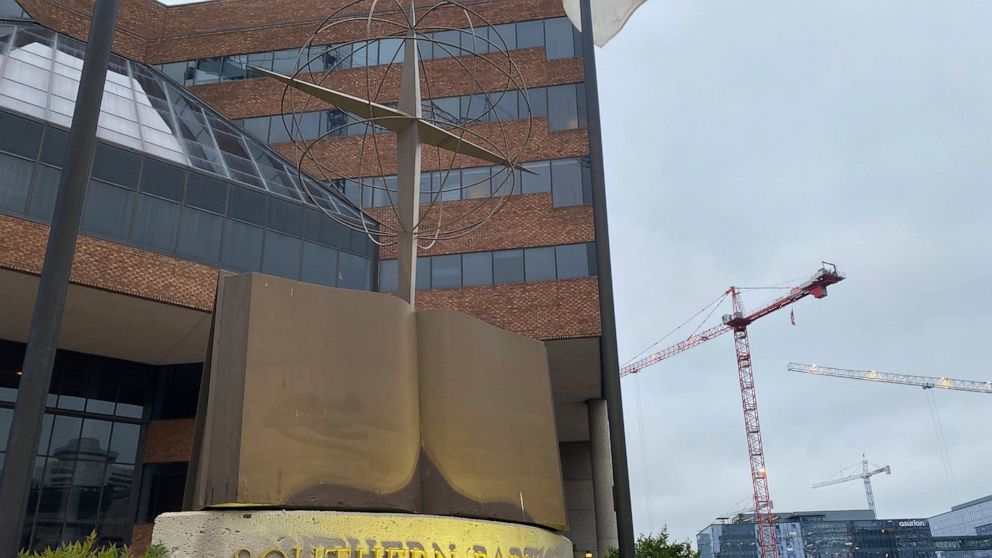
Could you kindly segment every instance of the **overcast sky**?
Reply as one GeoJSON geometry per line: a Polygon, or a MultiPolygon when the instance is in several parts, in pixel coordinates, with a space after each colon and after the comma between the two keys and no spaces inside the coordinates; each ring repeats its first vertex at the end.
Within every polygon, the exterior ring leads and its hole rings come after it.
{"type": "MultiPolygon", "coordinates": [[[[822,259],[835,262],[848,278],[821,300],[806,299],[794,306],[797,326],[790,325],[787,310],[765,318],[749,328],[772,498],[777,511],[865,508],[861,481],[812,490],[810,486],[859,461],[862,451],[878,465],[892,465],[892,475],[873,478],[880,517],[927,517],[947,510],[952,504],[992,494],[992,396],[962,392],[934,393],[951,473],[947,473],[926,392],[917,388],[786,373],[787,361],[974,379],[992,379],[989,354],[992,262],[989,219],[992,202],[992,3],[985,1],[762,0],[757,2],[701,0],[650,0],[598,57],[621,359],[623,363],[732,285],[767,285],[813,274],[822,259]]],[[[751,490],[733,344],[729,335],[707,343],[623,381],[635,529],[642,533],[666,524],[677,538],[691,537],[718,516],[749,504],[751,490]]],[[[745,301],[751,308],[778,295],[777,291],[753,291],[745,301]]]]}

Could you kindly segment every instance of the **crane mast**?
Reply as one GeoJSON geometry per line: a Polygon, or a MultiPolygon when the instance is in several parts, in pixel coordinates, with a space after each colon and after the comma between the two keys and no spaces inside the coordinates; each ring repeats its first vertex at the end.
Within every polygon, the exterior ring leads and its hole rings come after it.
{"type": "Polygon", "coordinates": [[[992,394],[992,381],[985,381],[965,380],[941,377],[920,376],[881,372],[874,370],[857,370],[826,367],[810,364],[788,363],[788,371],[868,381],[917,386],[926,389],[941,389],[992,394]]]}
{"type": "Polygon", "coordinates": [[[619,375],[626,376],[639,372],[646,367],[671,357],[728,332],[733,332],[738,370],[753,492],[754,510],[760,558],[778,558],[774,519],[765,462],[747,327],[756,320],[811,295],[818,299],[827,296],[827,287],[844,279],[834,265],[824,262],[823,267],[810,279],[798,286],[791,289],[788,294],[767,304],[748,314],[744,311],[738,287],[731,287],[724,293],[732,297],[733,313],[723,316],[721,324],[691,336],[674,345],[622,367],[619,375]]]}

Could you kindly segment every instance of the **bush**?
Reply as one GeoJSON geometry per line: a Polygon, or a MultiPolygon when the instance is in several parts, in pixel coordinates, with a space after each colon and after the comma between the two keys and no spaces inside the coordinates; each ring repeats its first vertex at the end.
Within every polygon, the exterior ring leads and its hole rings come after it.
{"type": "Polygon", "coordinates": [[[115,545],[94,549],[96,534],[94,530],[83,542],[65,543],[55,549],[47,549],[41,553],[34,553],[26,551],[22,551],[18,554],[18,558],[165,558],[167,554],[166,550],[158,545],[153,545],[140,557],[133,555],[127,547],[119,547],[115,545]]]}

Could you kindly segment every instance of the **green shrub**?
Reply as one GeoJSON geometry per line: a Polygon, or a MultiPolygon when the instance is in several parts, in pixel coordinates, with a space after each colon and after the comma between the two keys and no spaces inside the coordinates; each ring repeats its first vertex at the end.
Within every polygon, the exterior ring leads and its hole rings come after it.
{"type": "Polygon", "coordinates": [[[132,554],[127,547],[119,547],[114,545],[94,549],[96,536],[95,530],[84,541],[72,543],[64,543],[56,549],[47,549],[41,553],[22,551],[18,554],[18,558],[165,558],[167,554],[166,550],[158,545],[151,545],[145,553],[139,557],[132,554]]]}

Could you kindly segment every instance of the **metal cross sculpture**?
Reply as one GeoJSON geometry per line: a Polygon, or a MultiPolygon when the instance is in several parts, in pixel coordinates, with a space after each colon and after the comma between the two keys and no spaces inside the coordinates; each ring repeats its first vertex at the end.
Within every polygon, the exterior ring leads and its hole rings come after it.
{"type": "Polygon", "coordinates": [[[420,65],[418,47],[418,32],[413,3],[405,17],[410,25],[403,39],[403,58],[401,67],[399,100],[398,107],[394,108],[293,77],[258,68],[252,70],[279,81],[296,90],[331,104],[368,122],[374,122],[397,136],[396,149],[397,190],[396,215],[398,223],[396,234],[398,269],[398,295],[412,306],[415,305],[418,226],[420,221],[421,177],[421,152],[424,145],[434,146],[452,153],[471,157],[502,166],[511,171],[531,172],[506,157],[450,131],[423,117],[420,65]]]}

